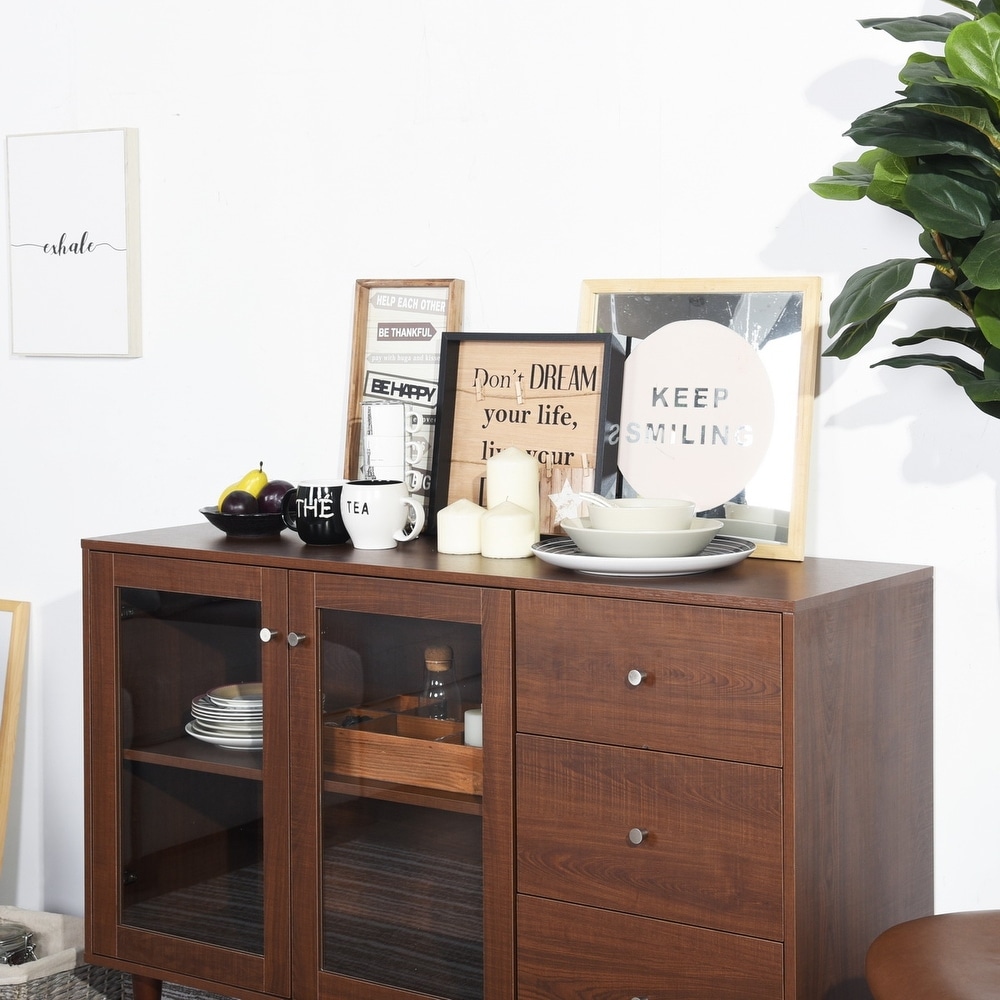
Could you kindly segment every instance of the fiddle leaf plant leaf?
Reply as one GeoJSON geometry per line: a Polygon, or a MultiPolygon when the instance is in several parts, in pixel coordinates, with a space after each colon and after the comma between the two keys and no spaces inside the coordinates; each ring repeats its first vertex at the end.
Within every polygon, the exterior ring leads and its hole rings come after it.
{"type": "Polygon", "coordinates": [[[983,289],[977,294],[973,308],[973,316],[979,329],[988,342],[995,348],[1000,348],[1000,291],[992,289],[983,289]]]}
{"type": "Polygon", "coordinates": [[[957,105],[949,103],[943,104],[926,103],[922,105],[927,111],[947,117],[967,125],[984,136],[994,149],[1000,150],[1000,133],[994,125],[989,112],[983,107],[957,105]]]}
{"type": "Polygon", "coordinates": [[[912,279],[915,267],[919,259],[895,258],[859,270],[847,280],[843,289],[830,305],[830,336],[834,336],[846,327],[861,323],[873,317],[893,295],[907,287],[912,279]]]}
{"type": "Polygon", "coordinates": [[[1000,289],[1000,221],[994,221],[987,226],[982,237],[965,258],[961,266],[966,277],[977,286],[984,289],[1000,289]]]}
{"type": "Polygon", "coordinates": [[[920,85],[942,87],[951,82],[949,69],[943,57],[920,52],[915,52],[910,56],[898,75],[899,80],[903,83],[909,85],[920,85]]]}
{"type": "Polygon", "coordinates": [[[908,207],[905,202],[905,191],[907,182],[911,175],[908,163],[904,158],[891,154],[885,154],[875,165],[871,179],[866,192],[868,198],[874,202],[910,215],[908,207]]]}
{"type": "Polygon", "coordinates": [[[832,200],[859,200],[864,197],[873,178],[873,171],[880,159],[887,155],[881,150],[868,150],[856,161],[842,161],[834,164],[832,175],[821,178],[809,185],[811,190],[823,197],[832,200]]]}
{"type": "Polygon", "coordinates": [[[943,2],[964,12],[975,18],[980,17],[982,13],[981,8],[982,4],[978,5],[972,0],[943,0],[943,2]]]}
{"type": "Polygon", "coordinates": [[[952,30],[967,19],[958,14],[949,14],[937,16],[931,15],[897,18],[881,17],[861,20],[859,23],[864,27],[882,30],[898,40],[906,42],[921,41],[944,41],[952,30]]]}
{"type": "Polygon", "coordinates": [[[955,327],[945,326],[918,331],[910,336],[893,340],[894,347],[914,347],[936,339],[964,347],[974,351],[984,357],[993,349],[978,327],[955,327]]]}
{"type": "Polygon", "coordinates": [[[980,134],[962,124],[927,111],[921,105],[900,102],[860,115],[845,134],[865,146],[877,146],[903,157],[924,157],[944,154],[969,157],[985,164],[994,170],[1000,166],[995,149],[980,134]]]}
{"type": "Polygon", "coordinates": [[[843,329],[833,342],[822,354],[826,357],[834,357],[845,360],[859,353],[871,340],[882,323],[894,309],[896,302],[890,301],[885,303],[870,316],[860,322],[850,325],[843,329]]]}
{"type": "Polygon", "coordinates": [[[949,69],[956,80],[978,87],[995,98],[1000,99],[1000,15],[993,13],[976,20],[967,21],[958,25],[949,33],[945,43],[945,56],[949,69]]]}
{"type": "Polygon", "coordinates": [[[1000,349],[995,348],[991,348],[984,357],[984,364],[983,371],[985,380],[995,380],[1000,379],[1000,349]]]}
{"type": "Polygon", "coordinates": [[[856,201],[864,198],[868,188],[870,180],[870,176],[835,175],[822,177],[808,185],[813,192],[829,200],[856,201]]]}
{"type": "Polygon", "coordinates": [[[904,204],[925,229],[949,234],[959,238],[979,236],[990,222],[996,207],[990,193],[977,184],[958,177],[943,178],[936,173],[914,173],[906,181],[903,196],[904,204]]]}
{"type": "Polygon", "coordinates": [[[948,374],[957,385],[964,389],[967,396],[978,408],[991,417],[1000,417],[1000,379],[986,379],[983,372],[962,359],[956,357],[932,355],[910,355],[881,361],[872,367],[880,366],[902,369],[921,366],[938,368],[948,374]]]}
{"type": "Polygon", "coordinates": [[[967,361],[957,357],[931,354],[908,355],[886,359],[877,362],[873,367],[887,367],[898,369],[923,366],[940,368],[948,373],[958,385],[966,386],[983,380],[983,372],[967,361]]]}

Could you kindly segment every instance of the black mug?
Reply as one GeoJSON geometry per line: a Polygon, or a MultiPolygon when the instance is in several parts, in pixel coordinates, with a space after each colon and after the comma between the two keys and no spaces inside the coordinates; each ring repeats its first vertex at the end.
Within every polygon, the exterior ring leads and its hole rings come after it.
{"type": "Polygon", "coordinates": [[[315,545],[330,545],[346,543],[350,539],[341,514],[341,493],[344,481],[316,480],[301,483],[295,488],[287,492],[282,502],[282,516],[286,525],[297,533],[304,543],[315,545]]]}

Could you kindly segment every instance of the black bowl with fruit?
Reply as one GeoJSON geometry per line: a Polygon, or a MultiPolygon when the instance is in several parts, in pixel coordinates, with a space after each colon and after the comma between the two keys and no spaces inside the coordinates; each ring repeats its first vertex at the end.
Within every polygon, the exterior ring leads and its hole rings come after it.
{"type": "Polygon", "coordinates": [[[246,490],[229,487],[224,493],[220,506],[200,508],[200,512],[214,526],[229,536],[245,538],[278,536],[286,526],[281,511],[282,500],[286,492],[294,487],[284,480],[266,481],[256,495],[246,490]]]}
{"type": "Polygon", "coordinates": [[[200,512],[213,525],[230,536],[246,538],[277,536],[286,526],[280,513],[223,513],[217,506],[200,508],[200,512]]]}

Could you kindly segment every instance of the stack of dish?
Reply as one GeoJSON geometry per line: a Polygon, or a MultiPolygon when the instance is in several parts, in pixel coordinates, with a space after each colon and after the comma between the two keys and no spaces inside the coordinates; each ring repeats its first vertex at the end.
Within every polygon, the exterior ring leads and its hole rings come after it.
{"type": "Polygon", "coordinates": [[[261,749],[263,740],[262,683],[244,683],[217,687],[193,699],[191,705],[192,720],[185,727],[187,733],[197,739],[228,749],[261,749]]]}
{"type": "Polygon", "coordinates": [[[641,498],[622,498],[610,500],[587,495],[589,517],[564,518],[560,523],[570,539],[543,539],[532,547],[535,554],[544,561],[581,572],[621,576],[679,575],[721,568],[742,560],[754,550],[753,542],[717,536],[724,526],[724,520],[696,517],[693,503],[685,500],[641,498]]]}
{"type": "Polygon", "coordinates": [[[564,519],[562,525],[581,551],[588,554],[609,557],[683,557],[695,555],[704,549],[723,526],[722,520],[696,518],[693,502],[677,499],[622,498],[600,505],[588,504],[589,517],[564,519]]]}
{"type": "Polygon", "coordinates": [[[706,547],[723,527],[723,520],[691,517],[686,528],[671,530],[657,530],[653,529],[631,530],[599,529],[590,518],[576,518],[564,519],[561,523],[580,551],[588,554],[609,557],[683,557],[696,555],[706,547]]]}

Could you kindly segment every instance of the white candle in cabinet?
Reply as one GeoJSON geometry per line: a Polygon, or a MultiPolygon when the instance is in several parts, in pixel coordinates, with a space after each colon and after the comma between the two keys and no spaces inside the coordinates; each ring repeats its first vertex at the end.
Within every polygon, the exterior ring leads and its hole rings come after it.
{"type": "Polygon", "coordinates": [[[486,510],[471,501],[463,498],[443,509],[437,514],[437,548],[439,552],[450,554],[475,554],[481,552],[481,522],[486,510]]]}
{"type": "Polygon", "coordinates": [[[538,540],[537,517],[530,511],[510,501],[503,501],[496,506],[487,510],[482,517],[481,548],[483,557],[496,558],[521,558],[533,555],[531,545],[538,540]]]}
{"type": "Polygon", "coordinates": [[[464,743],[467,745],[481,747],[483,746],[483,718],[481,709],[470,709],[465,711],[464,716],[464,743]]]}
{"type": "Polygon", "coordinates": [[[530,512],[534,520],[534,541],[539,541],[539,486],[540,474],[537,460],[520,449],[511,447],[486,460],[486,487],[487,509],[492,508],[505,501],[509,501],[530,512]]]}

